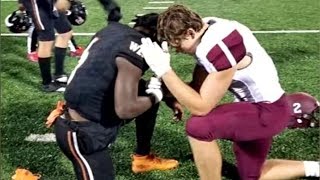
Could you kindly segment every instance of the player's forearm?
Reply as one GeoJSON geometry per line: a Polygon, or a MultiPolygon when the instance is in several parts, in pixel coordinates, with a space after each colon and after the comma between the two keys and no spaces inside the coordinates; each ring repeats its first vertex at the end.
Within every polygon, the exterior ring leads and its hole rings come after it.
{"type": "Polygon", "coordinates": [[[175,73],[175,72],[171,70],[162,76],[163,80],[169,90],[176,98],[180,103],[187,107],[188,110],[194,115],[204,115],[206,107],[207,107],[206,102],[202,100],[201,96],[194,90],[189,86],[182,81],[175,73]]]}
{"type": "Polygon", "coordinates": [[[139,96],[136,100],[132,101],[127,101],[126,103],[122,103],[122,105],[120,105],[116,106],[116,112],[118,116],[122,119],[131,119],[136,117],[147,111],[149,109],[150,109],[153,104],[154,100],[151,100],[155,97],[149,96],[139,96]]]}

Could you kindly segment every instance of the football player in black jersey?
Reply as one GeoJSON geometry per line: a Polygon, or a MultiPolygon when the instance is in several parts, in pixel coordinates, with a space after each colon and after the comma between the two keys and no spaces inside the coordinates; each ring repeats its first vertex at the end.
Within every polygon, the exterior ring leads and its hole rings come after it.
{"type": "MultiPolygon", "coordinates": [[[[144,172],[152,170],[165,170],[174,168],[178,166],[178,161],[171,159],[162,159],[150,153],[150,143],[154,129],[158,108],[163,95],[160,88],[161,82],[156,78],[151,78],[150,83],[147,83],[141,78],[146,70],[149,68],[141,54],[140,50],[141,38],[146,36],[156,40],[156,29],[158,14],[153,13],[137,17],[133,28],[116,22],[109,22],[108,26],[96,33],[80,58],[79,63],[70,76],[64,96],[66,103],[64,113],[55,120],[55,132],[58,144],[63,152],[73,164],[77,179],[115,180],[115,175],[111,158],[107,151],[109,145],[114,141],[121,126],[130,120],[135,119],[136,129],[137,146],[135,153],[132,157],[132,171],[135,173],[144,172]]],[[[182,108],[178,104],[171,106],[174,111],[182,113],[182,108]]]]}

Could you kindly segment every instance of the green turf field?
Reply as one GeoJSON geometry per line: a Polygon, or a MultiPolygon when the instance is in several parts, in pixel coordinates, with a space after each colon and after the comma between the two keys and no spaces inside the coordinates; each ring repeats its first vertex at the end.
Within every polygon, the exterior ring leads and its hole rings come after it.
{"type": "MultiPolygon", "coordinates": [[[[23,140],[30,134],[43,134],[52,132],[52,129],[45,128],[44,121],[51,109],[55,107],[56,101],[63,98],[62,94],[55,93],[51,94],[45,94],[40,91],[40,79],[38,65],[27,61],[26,56],[26,37],[5,37],[1,36],[1,122],[0,126],[1,134],[1,146],[0,179],[9,180],[18,166],[30,169],[33,172],[41,174],[44,180],[71,180],[75,179],[72,166],[60,151],[55,143],[48,143],[28,142],[23,140]]],[[[204,1],[190,0],[179,0],[174,2],[184,4],[197,11],[203,16],[215,16],[237,20],[245,24],[254,31],[269,30],[319,30],[320,4],[318,0],[217,0],[204,1]]],[[[185,134],[183,122],[176,123],[171,120],[172,114],[163,103],[160,109],[152,146],[153,151],[162,156],[177,158],[180,162],[180,168],[164,172],[157,171],[139,175],[131,173],[131,162],[130,155],[135,147],[135,129],[134,122],[122,128],[117,140],[112,149],[112,153],[118,180],[189,180],[198,178],[195,166],[187,155],[191,153],[185,134]]],[[[284,89],[288,92],[305,91],[320,99],[320,70],[320,33],[292,33],[290,34],[256,34],[257,38],[270,54],[274,60],[284,89]]],[[[319,139],[319,129],[308,129],[306,130],[287,130],[275,138],[273,147],[270,153],[269,158],[283,158],[303,160],[319,160],[319,139]]],[[[105,25],[105,16],[103,11],[96,0],[83,0],[89,12],[87,22],[82,26],[75,28],[75,32],[90,33],[95,32],[105,25]]],[[[165,6],[169,4],[149,4],[147,0],[118,0],[122,8],[124,15],[122,22],[127,24],[136,15],[153,11],[143,9],[144,7],[165,6]]],[[[173,54],[172,66],[184,80],[191,80],[190,72],[193,67],[192,58],[179,54],[173,54]]],[[[16,8],[16,2],[1,2],[1,33],[9,33],[3,23],[5,16],[16,8]]],[[[227,162],[233,163],[234,159],[229,141],[219,141],[223,155],[227,162]]],[[[66,57],[66,68],[69,73],[77,63],[77,59],[66,57]]],[[[89,42],[90,36],[77,36],[75,41],[84,46],[89,42]]],[[[188,118],[187,111],[184,120],[188,118]]],[[[223,177],[227,179],[232,179],[228,176],[223,177]]],[[[153,10],[158,13],[162,10],[153,10]]],[[[228,96],[225,101],[230,100],[228,96]]]]}

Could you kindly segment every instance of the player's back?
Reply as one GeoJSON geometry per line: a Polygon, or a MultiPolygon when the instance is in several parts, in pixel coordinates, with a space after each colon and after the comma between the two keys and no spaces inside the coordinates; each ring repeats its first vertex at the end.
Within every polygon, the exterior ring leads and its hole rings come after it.
{"type": "Polygon", "coordinates": [[[214,17],[204,18],[204,21],[211,23],[201,40],[201,44],[197,47],[197,53],[198,61],[206,68],[208,72],[220,71],[237,64],[246,56],[251,57],[251,62],[244,68],[238,69],[233,78],[232,84],[229,89],[235,96],[238,100],[243,101],[259,102],[263,101],[272,102],[276,101],[284,92],[279,82],[277,71],[271,58],[252,33],[249,28],[237,22],[214,17]]]}
{"type": "Polygon", "coordinates": [[[98,32],[92,39],[90,43],[80,59],[78,65],[70,77],[70,80],[66,89],[65,98],[69,107],[77,111],[82,117],[98,122],[105,118],[118,119],[114,109],[114,91],[117,72],[117,67],[115,61],[116,57],[120,56],[124,57],[134,64],[137,63],[141,63],[141,57],[130,47],[132,42],[135,41],[140,40],[143,36],[135,30],[125,25],[118,23],[110,23],[109,25],[98,32]]]}

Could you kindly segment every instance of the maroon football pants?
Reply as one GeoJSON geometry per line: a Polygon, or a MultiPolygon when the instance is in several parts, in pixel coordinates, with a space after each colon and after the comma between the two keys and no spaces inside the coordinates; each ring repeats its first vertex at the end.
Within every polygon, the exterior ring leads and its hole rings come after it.
{"type": "Polygon", "coordinates": [[[259,179],[261,171],[261,168],[266,158],[272,143],[272,138],[284,130],[288,123],[291,111],[284,94],[280,99],[273,103],[259,103],[243,102],[224,104],[217,107],[205,116],[192,116],[187,122],[186,127],[186,131],[188,135],[196,139],[209,142],[218,139],[225,139],[233,142],[233,148],[236,158],[238,171],[241,179],[248,180],[259,179]]]}

